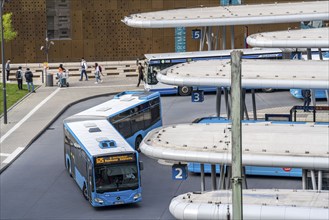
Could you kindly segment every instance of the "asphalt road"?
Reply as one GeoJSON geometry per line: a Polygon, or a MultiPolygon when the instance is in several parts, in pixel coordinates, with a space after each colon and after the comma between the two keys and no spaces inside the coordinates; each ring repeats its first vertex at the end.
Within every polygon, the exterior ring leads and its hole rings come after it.
{"type": "MultiPolygon", "coordinates": [[[[70,108],[8,168],[0,175],[0,219],[125,219],[173,219],[168,208],[173,196],[188,192],[200,190],[200,175],[190,174],[186,181],[176,181],[171,179],[171,167],[162,165],[156,161],[142,155],[141,159],[144,163],[144,170],[142,171],[143,201],[137,204],[100,208],[94,208],[83,198],[82,193],[75,182],[68,174],[65,169],[64,162],[62,120],[67,117],[90,107],[108,100],[111,97],[103,97],[79,103],[70,108]]],[[[215,114],[215,95],[207,95],[204,103],[191,103],[191,97],[182,97],[170,96],[162,98],[162,104],[164,124],[191,122],[196,118],[215,114]]],[[[301,189],[301,178],[282,178],[248,177],[248,188],[268,188],[301,189]]],[[[257,108],[261,109],[270,107],[300,104],[300,100],[295,99],[286,92],[278,92],[269,94],[261,93],[257,95],[257,108]]],[[[206,178],[206,189],[210,189],[210,176],[206,178]]]]}

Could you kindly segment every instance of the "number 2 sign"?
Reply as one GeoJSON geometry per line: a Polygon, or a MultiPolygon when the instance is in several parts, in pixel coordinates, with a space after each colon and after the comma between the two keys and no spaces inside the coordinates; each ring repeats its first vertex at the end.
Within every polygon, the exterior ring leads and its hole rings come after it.
{"type": "Polygon", "coordinates": [[[188,175],[187,174],[187,165],[185,164],[174,164],[172,167],[172,179],[177,180],[186,180],[188,175]]]}

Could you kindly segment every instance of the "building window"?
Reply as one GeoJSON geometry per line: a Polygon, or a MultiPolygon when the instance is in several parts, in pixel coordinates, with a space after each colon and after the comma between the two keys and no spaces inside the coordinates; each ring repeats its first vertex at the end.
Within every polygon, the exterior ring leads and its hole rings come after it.
{"type": "Polygon", "coordinates": [[[70,8],[70,1],[72,0],[46,0],[47,25],[47,31],[49,40],[50,39],[58,40],[63,39],[70,39],[71,37],[71,29],[70,8]]]}

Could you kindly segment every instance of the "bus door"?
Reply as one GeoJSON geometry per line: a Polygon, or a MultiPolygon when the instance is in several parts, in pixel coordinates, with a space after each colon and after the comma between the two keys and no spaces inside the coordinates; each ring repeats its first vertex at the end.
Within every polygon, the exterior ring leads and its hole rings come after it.
{"type": "Polygon", "coordinates": [[[88,197],[91,202],[92,200],[92,192],[94,192],[94,186],[93,182],[94,184],[93,172],[93,168],[92,164],[89,159],[88,159],[86,163],[87,167],[86,165],[87,171],[87,181],[88,197]]]}
{"type": "Polygon", "coordinates": [[[72,177],[74,177],[75,179],[76,173],[75,175],[76,164],[76,160],[79,155],[80,147],[78,143],[74,142],[72,147],[71,148],[70,155],[71,161],[71,165],[72,177]]]}

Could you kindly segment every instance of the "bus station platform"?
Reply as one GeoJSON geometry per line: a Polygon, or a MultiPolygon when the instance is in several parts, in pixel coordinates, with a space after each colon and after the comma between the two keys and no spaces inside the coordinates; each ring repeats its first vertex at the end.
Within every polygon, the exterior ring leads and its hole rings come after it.
{"type": "MultiPolygon", "coordinates": [[[[35,93],[31,93],[26,96],[7,111],[8,124],[4,124],[3,114],[0,119],[1,127],[0,152],[0,173],[6,168],[46,130],[67,108],[76,103],[85,100],[95,97],[116,94],[122,91],[129,90],[143,90],[143,85],[136,89],[137,77],[127,77],[123,75],[114,77],[105,75],[103,84],[94,84],[95,80],[91,79],[88,81],[80,81],[78,76],[69,78],[70,87],[59,88],[58,86],[47,87],[41,83],[40,79],[34,81],[36,85],[40,85],[35,93]]],[[[274,108],[259,110],[256,115],[259,119],[264,118],[265,113],[288,114],[292,106],[274,108]]],[[[297,115],[297,120],[306,121],[312,121],[312,114],[308,112],[299,112],[297,115]]],[[[317,114],[317,121],[329,121],[328,111],[317,114]]],[[[252,117],[252,113],[248,114],[252,117]]]]}

